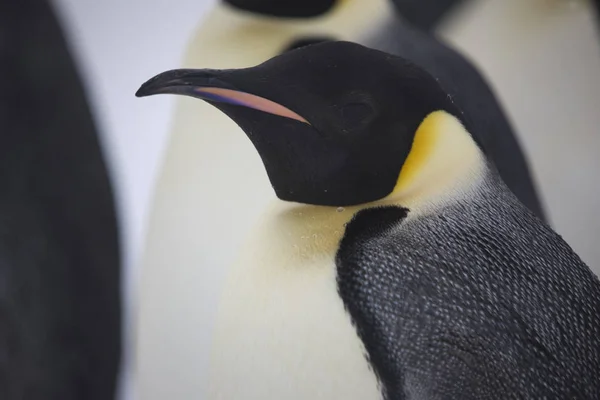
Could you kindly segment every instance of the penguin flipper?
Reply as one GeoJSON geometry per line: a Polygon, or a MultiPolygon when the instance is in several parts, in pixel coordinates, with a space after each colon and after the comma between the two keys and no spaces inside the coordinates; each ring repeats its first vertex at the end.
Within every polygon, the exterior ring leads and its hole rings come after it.
{"type": "Polygon", "coordinates": [[[410,218],[410,210],[395,207],[373,208],[360,211],[348,225],[336,258],[339,292],[365,347],[367,357],[377,375],[388,398],[393,399],[415,396],[419,398],[508,398],[523,396],[527,398],[600,398],[600,386],[600,281],[561,238],[523,206],[496,177],[470,198],[445,206],[436,213],[410,218]]]}

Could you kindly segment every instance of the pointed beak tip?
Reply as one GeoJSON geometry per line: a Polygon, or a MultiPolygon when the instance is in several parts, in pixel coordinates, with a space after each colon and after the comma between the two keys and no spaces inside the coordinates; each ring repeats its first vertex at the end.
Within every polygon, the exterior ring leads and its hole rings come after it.
{"type": "Polygon", "coordinates": [[[161,88],[162,90],[168,81],[164,79],[168,72],[164,72],[154,76],[143,83],[136,92],[135,96],[139,98],[141,97],[145,97],[161,93],[161,88]]]}
{"type": "Polygon", "coordinates": [[[153,90],[152,85],[150,84],[153,80],[152,78],[151,80],[146,82],[141,85],[137,91],[136,90],[135,96],[139,98],[142,97],[146,97],[151,95],[156,94],[156,90],[153,90]]]}
{"type": "Polygon", "coordinates": [[[139,98],[144,97],[146,97],[148,95],[146,91],[144,86],[142,86],[135,92],[135,96],[139,98]]]}

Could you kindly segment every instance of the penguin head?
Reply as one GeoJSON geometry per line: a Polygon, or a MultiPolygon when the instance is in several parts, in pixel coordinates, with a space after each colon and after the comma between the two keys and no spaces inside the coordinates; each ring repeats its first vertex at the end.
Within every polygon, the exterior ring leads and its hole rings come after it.
{"type": "Polygon", "coordinates": [[[456,115],[454,105],[435,80],[422,69],[399,57],[348,42],[326,42],[289,51],[251,68],[223,70],[183,69],[164,72],[144,83],[135,95],[139,97],[163,93],[186,95],[205,100],[225,113],[241,127],[257,149],[276,194],[282,200],[315,205],[334,206],[349,206],[377,201],[391,194],[399,182],[400,172],[411,150],[416,131],[428,115],[439,110],[456,115]]]}

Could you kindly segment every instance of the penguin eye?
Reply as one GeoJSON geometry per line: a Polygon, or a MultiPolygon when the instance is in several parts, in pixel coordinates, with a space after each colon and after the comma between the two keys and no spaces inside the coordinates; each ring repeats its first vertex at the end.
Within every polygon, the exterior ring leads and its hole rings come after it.
{"type": "Polygon", "coordinates": [[[346,104],[342,107],[341,112],[345,125],[350,128],[365,124],[371,119],[374,114],[374,111],[370,104],[362,102],[351,102],[346,104]]]}

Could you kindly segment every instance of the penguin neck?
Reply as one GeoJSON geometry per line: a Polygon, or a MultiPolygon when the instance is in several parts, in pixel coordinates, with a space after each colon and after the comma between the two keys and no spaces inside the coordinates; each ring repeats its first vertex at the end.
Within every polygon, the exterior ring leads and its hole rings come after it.
{"type": "Polygon", "coordinates": [[[447,203],[455,202],[465,198],[475,189],[479,186],[488,168],[483,153],[470,134],[458,119],[445,111],[434,111],[425,117],[416,131],[411,149],[402,167],[395,187],[390,195],[383,199],[381,203],[400,205],[410,210],[413,215],[424,213],[437,209],[447,203]]]}
{"type": "Polygon", "coordinates": [[[344,234],[345,226],[351,219],[363,206],[341,207],[317,206],[276,200],[270,209],[264,221],[268,226],[262,231],[270,232],[272,248],[281,249],[292,256],[287,258],[292,262],[299,260],[303,262],[325,258],[331,258],[335,255],[340,240],[344,234]],[[277,241],[277,245],[273,245],[273,241],[277,241]]]}
{"type": "Polygon", "coordinates": [[[338,244],[344,234],[345,226],[360,209],[394,205],[409,209],[408,218],[414,218],[434,212],[448,204],[467,198],[480,184],[487,168],[483,154],[463,125],[454,116],[442,111],[437,111],[428,115],[422,122],[416,132],[411,150],[401,170],[395,187],[391,194],[380,200],[369,203],[347,207],[318,206],[287,202],[278,200],[271,210],[270,216],[276,223],[277,240],[282,240],[285,247],[299,257],[304,259],[314,257],[335,255],[338,244]]]}

